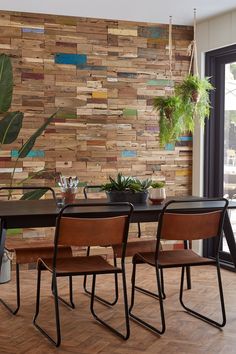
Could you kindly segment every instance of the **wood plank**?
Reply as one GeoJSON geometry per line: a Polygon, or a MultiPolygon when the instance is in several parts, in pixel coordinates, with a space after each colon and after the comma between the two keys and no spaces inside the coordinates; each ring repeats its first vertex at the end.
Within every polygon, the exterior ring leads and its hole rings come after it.
{"type": "MultiPolygon", "coordinates": [[[[166,332],[161,338],[131,321],[131,335],[128,341],[123,341],[95,322],[89,311],[89,298],[82,292],[82,277],[78,277],[74,281],[75,303],[76,307],[73,311],[69,310],[64,306],[60,305],[62,331],[62,344],[58,352],[69,353],[136,354],[155,354],[165,352],[169,354],[203,354],[207,353],[212,354],[216,352],[217,347],[217,354],[234,354],[236,342],[235,335],[235,318],[236,314],[235,297],[236,287],[233,273],[223,270],[223,281],[226,303],[227,323],[222,331],[187,314],[182,309],[178,301],[178,295],[180,272],[174,269],[164,271],[167,298],[164,302],[167,328],[166,332]]],[[[55,353],[55,349],[32,325],[32,318],[35,310],[36,272],[32,271],[22,271],[22,307],[18,316],[12,317],[3,306],[0,306],[0,333],[1,353],[7,354],[20,353],[38,354],[43,353],[55,353]]],[[[219,307],[215,277],[216,273],[214,268],[199,267],[192,270],[193,286],[192,291],[185,291],[186,298],[195,306],[204,312],[217,318],[219,313],[219,307]]],[[[54,326],[53,313],[54,309],[50,288],[51,281],[48,273],[44,271],[42,285],[42,310],[40,318],[40,323],[45,325],[53,333],[54,326]]],[[[137,292],[137,304],[136,309],[143,317],[157,321],[159,315],[157,301],[137,292]]],[[[120,301],[116,310],[108,309],[96,303],[97,310],[105,318],[109,317],[114,325],[123,326],[123,320],[122,305],[120,301]]],[[[138,266],[138,281],[140,286],[149,286],[149,290],[155,290],[154,274],[145,266],[138,266]]],[[[111,296],[111,276],[103,277],[98,279],[98,290],[100,294],[107,297],[111,296]]],[[[7,298],[10,303],[14,303],[14,281],[1,286],[1,298],[7,298]]],[[[67,297],[68,292],[67,279],[59,279],[60,295],[67,297]]],[[[127,272],[128,293],[130,298],[130,287],[131,265],[128,259],[127,272]]]]}

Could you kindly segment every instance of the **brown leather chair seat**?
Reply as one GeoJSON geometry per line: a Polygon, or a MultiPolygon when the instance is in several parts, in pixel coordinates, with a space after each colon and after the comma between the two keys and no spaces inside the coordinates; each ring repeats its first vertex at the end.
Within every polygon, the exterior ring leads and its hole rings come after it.
{"type": "MultiPolygon", "coordinates": [[[[160,251],[158,259],[158,265],[162,267],[182,267],[185,265],[191,266],[196,264],[201,265],[205,265],[215,263],[215,260],[199,256],[198,254],[193,251],[189,249],[182,249],[178,250],[172,250],[160,251]]],[[[155,254],[152,252],[143,252],[135,254],[133,261],[140,264],[143,263],[147,263],[155,267],[155,254]]]]}

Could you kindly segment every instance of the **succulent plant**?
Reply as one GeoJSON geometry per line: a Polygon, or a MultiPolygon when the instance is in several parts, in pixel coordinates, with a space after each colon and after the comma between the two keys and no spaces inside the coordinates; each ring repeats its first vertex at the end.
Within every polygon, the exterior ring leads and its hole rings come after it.
{"type": "Polygon", "coordinates": [[[151,185],[152,181],[149,179],[142,180],[142,181],[137,178],[129,176],[125,176],[121,173],[118,173],[116,179],[115,179],[110,176],[109,177],[109,183],[106,183],[101,186],[101,190],[108,191],[126,191],[139,192],[146,191],[151,185]]]}

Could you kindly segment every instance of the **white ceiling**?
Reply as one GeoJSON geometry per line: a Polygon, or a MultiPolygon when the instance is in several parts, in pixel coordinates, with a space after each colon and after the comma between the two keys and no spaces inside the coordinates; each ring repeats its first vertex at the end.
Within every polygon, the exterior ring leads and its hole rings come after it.
{"type": "Polygon", "coordinates": [[[209,17],[215,16],[231,10],[236,9],[236,0],[149,0],[66,0],[0,0],[0,10],[4,10],[28,12],[54,14],[88,17],[111,19],[119,19],[133,21],[138,21],[162,23],[168,23],[170,14],[173,18],[173,24],[192,25],[193,21],[193,8],[197,8],[197,22],[201,21],[209,17]]]}

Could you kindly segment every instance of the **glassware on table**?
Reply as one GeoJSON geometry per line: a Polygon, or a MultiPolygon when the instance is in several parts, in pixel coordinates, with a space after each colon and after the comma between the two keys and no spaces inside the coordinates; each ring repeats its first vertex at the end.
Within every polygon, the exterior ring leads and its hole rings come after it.
{"type": "Polygon", "coordinates": [[[72,178],[74,177],[67,177],[60,175],[60,180],[58,183],[61,189],[61,194],[63,201],[64,199],[64,204],[67,204],[74,203],[76,195],[78,189],[77,187],[79,183],[79,181],[78,177],[72,178]]]}
{"type": "Polygon", "coordinates": [[[60,197],[56,199],[56,203],[58,208],[63,208],[65,205],[65,198],[64,197],[60,197]]]}
{"type": "Polygon", "coordinates": [[[166,198],[166,192],[164,187],[160,188],[150,188],[149,191],[149,200],[154,204],[161,204],[166,198]]]}
{"type": "Polygon", "coordinates": [[[77,191],[77,188],[70,188],[64,189],[62,188],[61,190],[61,194],[65,204],[69,204],[74,203],[77,191]]]}

